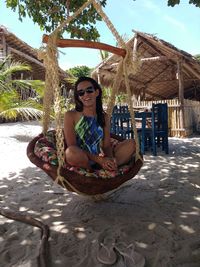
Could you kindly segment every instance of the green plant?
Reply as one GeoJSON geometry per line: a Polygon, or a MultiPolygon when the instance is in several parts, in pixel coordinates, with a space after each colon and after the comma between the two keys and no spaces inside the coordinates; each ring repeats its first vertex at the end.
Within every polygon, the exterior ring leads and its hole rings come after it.
{"type": "Polygon", "coordinates": [[[17,62],[12,62],[10,57],[6,57],[0,64],[0,117],[1,121],[7,121],[35,119],[41,118],[42,112],[42,104],[41,106],[42,93],[44,86],[44,82],[39,81],[25,80],[20,80],[12,78],[19,72],[24,72],[31,71],[31,67],[26,64],[24,64],[17,62]],[[35,93],[33,98],[27,97],[27,96],[31,90],[35,93]]]}
{"type": "MultiPolygon", "coordinates": [[[[18,12],[19,18],[22,21],[24,17],[29,16],[33,21],[39,25],[41,29],[47,32],[52,32],[60,23],[66,19],[66,15],[74,12],[84,4],[88,0],[70,0],[66,1],[60,0],[54,0],[48,1],[44,0],[36,1],[14,0],[6,0],[7,7],[12,9],[13,11],[18,12]]],[[[96,11],[92,4],[88,6],[88,7],[63,30],[71,35],[71,38],[82,38],[86,40],[96,40],[99,36],[98,30],[97,30],[95,25],[97,21],[101,21],[102,19],[100,15],[96,11]]],[[[100,5],[105,6],[107,0],[100,0],[100,5]]]]}

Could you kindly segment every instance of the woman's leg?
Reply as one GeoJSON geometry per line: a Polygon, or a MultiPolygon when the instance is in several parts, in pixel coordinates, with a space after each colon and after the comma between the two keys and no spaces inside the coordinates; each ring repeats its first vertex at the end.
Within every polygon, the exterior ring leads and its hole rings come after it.
{"type": "Polygon", "coordinates": [[[114,149],[114,157],[116,158],[117,164],[118,166],[124,164],[125,164],[130,160],[132,156],[135,152],[136,148],[135,141],[132,139],[127,139],[129,140],[124,140],[124,141],[119,143],[114,149]]]}
{"type": "Polygon", "coordinates": [[[71,146],[67,148],[65,152],[65,156],[66,162],[70,164],[72,166],[81,167],[87,169],[91,169],[89,162],[89,160],[86,154],[83,150],[76,146],[71,146]]]}

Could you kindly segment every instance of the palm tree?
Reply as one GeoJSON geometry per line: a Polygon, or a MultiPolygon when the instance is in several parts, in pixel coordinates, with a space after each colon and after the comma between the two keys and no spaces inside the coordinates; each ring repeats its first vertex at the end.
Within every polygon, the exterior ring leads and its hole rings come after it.
{"type": "Polygon", "coordinates": [[[19,72],[27,71],[31,71],[31,67],[25,64],[17,62],[11,62],[10,57],[6,57],[0,64],[0,121],[13,121],[18,119],[25,120],[36,119],[41,118],[42,112],[41,97],[38,98],[38,96],[41,96],[41,92],[44,86],[44,82],[40,81],[25,80],[21,80],[13,79],[13,76],[19,72]],[[28,94],[31,90],[36,93],[34,99],[29,98],[24,100],[24,93],[28,94]]]}

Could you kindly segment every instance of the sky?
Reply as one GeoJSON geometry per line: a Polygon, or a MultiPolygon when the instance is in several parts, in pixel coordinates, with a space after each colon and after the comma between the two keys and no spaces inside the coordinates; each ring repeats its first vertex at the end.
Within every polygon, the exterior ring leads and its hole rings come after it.
{"type": "MultiPolygon", "coordinates": [[[[112,0],[107,0],[107,5],[104,11],[110,19],[121,36],[126,36],[128,39],[134,36],[133,30],[141,31],[146,33],[153,34],[158,37],[193,55],[200,54],[200,9],[188,3],[190,0],[181,0],[181,4],[171,7],[167,7],[167,0],[112,0]]],[[[18,14],[13,12],[11,9],[6,8],[5,0],[0,0],[0,25],[4,25],[9,31],[13,33],[19,38],[34,48],[39,48],[42,44],[42,35],[45,33],[40,30],[38,25],[33,23],[30,18],[25,18],[22,23],[18,19],[18,14]]],[[[60,67],[66,70],[72,67],[84,65],[92,68],[98,65],[101,61],[100,55],[98,50],[81,48],[70,48],[60,49],[58,50],[61,51],[59,61],[60,67]]],[[[115,46],[116,42],[115,38],[111,33],[104,22],[98,22],[96,25],[101,36],[99,41],[115,46]]]]}

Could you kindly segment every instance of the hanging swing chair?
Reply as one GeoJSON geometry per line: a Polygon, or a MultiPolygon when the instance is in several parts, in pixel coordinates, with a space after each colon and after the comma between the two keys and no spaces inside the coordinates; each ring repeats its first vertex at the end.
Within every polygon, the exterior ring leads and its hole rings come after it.
{"type": "MultiPolygon", "coordinates": [[[[140,152],[134,113],[133,108],[132,97],[128,80],[129,73],[137,73],[139,64],[137,60],[134,61],[133,52],[128,48],[123,40],[115,29],[113,25],[103,11],[97,0],[88,0],[83,6],[76,11],[73,15],[68,17],[50,36],[44,35],[43,42],[47,43],[46,50],[40,51],[39,54],[40,58],[44,60],[44,64],[46,69],[43,116],[43,133],[34,138],[28,145],[27,150],[27,155],[31,162],[48,174],[51,178],[63,187],[71,191],[81,194],[94,196],[102,194],[117,188],[122,184],[135,176],[143,165],[143,160],[140,152]],[[127,101],[130,112],[136,146],[136,153],[130,164],[127,172],[123,173],[118,173],[115,177],[87,176],[65,167],[64,152],[66,148],[63,131],[63,128],[61,112],[60,97],[58,57],[58,47],[85,47],[105,50],[121,56],[121,60],[118,65],[116,77],[113,85],[113,89],[111,95],[111,99],[107,109],[108,116],[111,116],[116,94],[118,93],[120,84],[124,75],[127,94],[127,101]],[[92,4],[103,19],[117,40],[121,48],[111,46],[106,44],[95,42],[80,40],[58,39],[58,35],[60,31],[83,11],[89,4],[92,4]],[[54,106],[56,126],[55,136],[56,152],[58,162],[57,166],[53,165],[47,161],[45,161],[35,153],[35,148],[38,142],[48,134],[48,130],[50,119],[51,103],[54,102],[54,106]]],[[[123,141],[122,137],[111,134],[111,138],[115,139],[118,141],[123,141]]]]}

